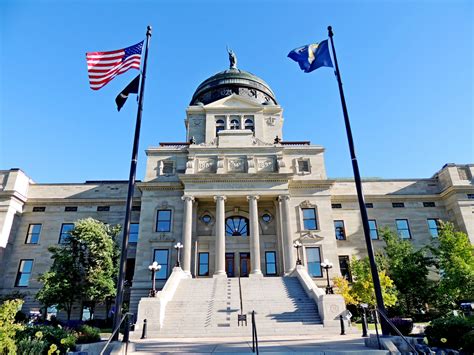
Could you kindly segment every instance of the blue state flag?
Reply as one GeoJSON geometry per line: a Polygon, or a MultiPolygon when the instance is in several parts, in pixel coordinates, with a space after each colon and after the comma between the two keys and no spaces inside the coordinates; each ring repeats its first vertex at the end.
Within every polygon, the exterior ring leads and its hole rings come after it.
{"type": "Polygon", "coordinates": [[[307,73],[311,72],[322,66],[329,67],[333,67],[333,64],[330,55],[329,51],[328,40],[324,40],[318,44],[318,43],[306,45],[295,49],[291,51],[287,56],[297,62],[302,70],[307,73]]]}

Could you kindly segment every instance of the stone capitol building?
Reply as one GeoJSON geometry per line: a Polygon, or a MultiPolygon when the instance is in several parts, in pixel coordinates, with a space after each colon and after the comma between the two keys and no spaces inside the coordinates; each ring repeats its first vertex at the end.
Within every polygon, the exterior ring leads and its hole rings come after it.
{"type": "MultiPolygon", "coordinates": [[[[366,251],[354,181],[327,178],[324,157],[325,148],[306,141],[284,141],[284,111],[269,85],[259,77],[233,66],[208,78],[198,86],[186,110],[186,136],[183,142],[163,143],[146,149],[147,160],[145,176],[136,186],[132,212],[130,239],[126,271],[126,302],[139,319],[154,317],[156,328],[165,331],[173,321],[172,311],[180,304],[195,302],[193,308],[197,313],[201,307],[216,324],[216,334],[227,322],[236,323],[236,316],[230,320],[230,306],[234,307],[238,276],[241,276],[246,312],[259,307],[261,316],[267,315],[269,324],[277,318],[282,328],[291,304],[287,300],[301,299],[302,305],[294,313],[311,306],[315,317],[306,321],[317,327],[328,325],[345,307],[339,295],[323,295],[327,277],[320,264],[326,259],[334,264],[328,276],[348,276],[348,261],[352,256],[365,257],[366,251]],[[162,267],[156,275],[158,290],[166,285],[168,298],[148,299],[151,281],[148,267],[154,260],[162,267]],[[221,293],[227,297],[221,316],[215,308],[221,293]],[[177,254],[174,245],[181,241],[181,269],[175,268],[177,254]],[[211,308],[209,301],[200,304],[199,298],[217,301],[211,308]],[[297,240],[303,245],[298,250],[293,246],[297,240]]],[[[109,224],[123,224],[127,191],[127,181],[87,181],[83,183],[37,183],[20,169],[0,170],[0,294],[5,295],[16,291],[27,294],[23,308],[26,313],[41,310],[34,294],[42,287],[37,278],[49,269],[52,262],[47,247],[61,243],[78,219],[91,217],[109,224]]],[[[417,246],[428,245],[438,234],[439,220],[451,221],[474,242],[474,164],[446,164],[431,177],[419,179],[363,179],[363,186],[374,249],[381,249],[385,243],[378,236],[379,227],[389,227],[417,246]]],[[[88,310],[79,303],[73,310],[73,318],[86,318],[88,310]]],[[[105,318],[105,308],[96,310],[96,317],[105,318]]],[[[203,319],[202,330],[208,326],[203,319]]]]}

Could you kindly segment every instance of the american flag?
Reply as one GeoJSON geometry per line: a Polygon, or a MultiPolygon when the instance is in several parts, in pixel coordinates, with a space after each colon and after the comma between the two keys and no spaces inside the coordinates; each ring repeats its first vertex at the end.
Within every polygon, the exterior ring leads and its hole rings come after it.
{"type": "Polygon", "coordinates": [[[143,45],[143,41],[132,46],[118,50],[103,52],[88,52],[86,55],[90,85],[91,89],[96,90],[100,89],[113,79],[117,75],[122,74],[132,68],[140,69],[141,55],[143,45]]]}

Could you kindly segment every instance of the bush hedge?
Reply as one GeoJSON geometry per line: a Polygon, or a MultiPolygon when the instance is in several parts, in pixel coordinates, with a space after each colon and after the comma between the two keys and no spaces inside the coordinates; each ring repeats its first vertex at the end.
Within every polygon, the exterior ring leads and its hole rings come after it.
{"type": "Polygon", "coordinates": [[[439,318],[432,321],[429,326],[426,327],[425,334],[428,340],[428,344],[431,346],[461,350],[465,353],[474,354],[474,317],[452,316],[447,317],[439,318]]]}
{"type": "MultiPolygon", "coordinates": [[[[402,318],[396,317],[390,319],[395,326],[402,334],[406,336],[410,334],[412,332],[413,328],[413,320],[408,318],[402,318]]],[[[391,329],[391,334],[394,335],[398,335],[395,331],[391,329]]]]}
{"type": "Polygon", "coordinates": [[[92,327],[87,325],[83,325],[78,328],[77,333],[77,343],[80,344],[97,342],[101,340],[100,335],[100,330],[97,328],[92,327]]]}

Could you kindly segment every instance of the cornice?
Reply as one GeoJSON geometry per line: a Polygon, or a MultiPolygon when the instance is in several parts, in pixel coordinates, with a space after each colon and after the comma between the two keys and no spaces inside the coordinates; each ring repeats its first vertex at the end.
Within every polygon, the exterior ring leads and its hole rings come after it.
{"type": "Polygon", "coordinates": [[[290,189],[309,189],[313,188],[322,189],[329,189],[333,185],[333,181],[331,180],[291,180],[289,186],[290,189]]]}
{"type": "Polygon", "coordinates": [[[259,182],[273,182],[288,183],[292,178],[293,174],[289,173],[285,174],[280,173],[254,174],[239,173],[233,174],[228,173],[226,174],[179,174],[178,176],[183,183],[211,183],[215,182],[224,183],[233,183],[240,182],[244,183],[259,182]]]}
{"type": "MultiPolygon", "coordinates": [[[[80,198],[82,199],[70,198],[32,198],[28,199],[28,205],[35,204],[41,204],[48,205],[52,204],[56,205],[59,204],[63,205],[67,204],[84,205],[92,205],[90,204],[97,205],[97,204],[104,205],[106,204],[111,205],[121,205],[126,203],[126,197],[123,198],[109,199],[97,198],[92,199],[88,199],[80,198]]],[[[134,196],[133,199],[135,201],[141,201],[140,197],[134,196]]]]}
{"type": "Polygon", "coordinates": [[[474,191],[474,186],[472,185],[462,185],[458,186],[450,186],[448,187],[439,194],[443,198],[447,198],[454,194],[461,193],[473,193],[474,191]]]}
{"type": "MultiPolygon", "coordinates": [[[[378,195],[364,194],[364,198],[366,202],[383,201],[392,201],[394,202],[404,200],[402,201],[411,200],[415,201],[426,200],[431,200],[429,201],[438,200],[442,200],[441,195],[433,194],[426,194],[420,195],[422,194],[412,195],[378,195]]],[[[351,202],[358,201],[357,195],[352,194],[350,195],[331,195],[331,202],[351,202]]]]}
{"type": "Polygon", "coordinates": [[[16,191],[12,190],[7,190],[5,191],[0,191],[0,198],[4,199],[14,199],[21,203],[27,203],[25,202],[29,199],[27,197],[20,193],[16,191]]]}
{"type": "Polygon", "coordinates": [[[138,184],[137,183],[136,187],[142,191],[164,190],[183,190],[184,188],[183,184],[180,182],[142,182],[138,184]]]}

